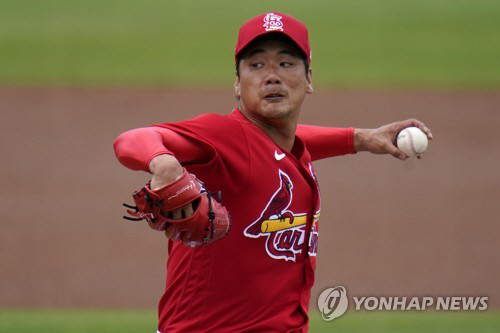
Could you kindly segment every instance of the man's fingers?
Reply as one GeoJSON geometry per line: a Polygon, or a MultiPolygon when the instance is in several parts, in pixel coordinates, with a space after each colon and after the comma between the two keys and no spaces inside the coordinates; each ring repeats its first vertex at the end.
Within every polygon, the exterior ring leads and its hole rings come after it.
{"type": "Polygon", "coordinates": [[[414,125],[424,132],[429,140],[432,140],[433,138],[433,136],[431,131],[427,126],[426,128],[425,124],[419,121],[416,122],[418,123],[414,125]]]}
{"type": "Polygon", "coordinates": [[[425,133],[429,140],[433,140],[433,136],[431,130],[422,122],[416,119],[409,119],[405,122],[408,122],[408,125],[405,125],[404,128],[412,126],[416,127],[423,131],[425,133]]]}
{"type": "Polygon", "coordinates": [[[190,203],[183,207],[182,208],[182,209],[184,213],[185,218],[187,218],[193,215],[194,212],[193,209],[192,203],[190,203]]]}
{"type": "Polygon", "coordinates": [[[181,219],[183,218],[182,213],[182,208],[179,208],[172,211],[173,218],[174,220],[181,219]]]}
{"type": "Polygon", "coordinates": [[[395,146],[391,144],[388,144],[385,148],[387,152],[388,153],[397,158],[401,160],[406,160],[408,157],[401,151],[395,146]]]}
{"type": "Polygon", "coordinates": [[[194,214],[192,203],[190,203],[184,206],[168,212],[167,213],[163,213],[163,216],[167,217],[167,218],[175,220],[184,219],[189,217],[194,214]]]}

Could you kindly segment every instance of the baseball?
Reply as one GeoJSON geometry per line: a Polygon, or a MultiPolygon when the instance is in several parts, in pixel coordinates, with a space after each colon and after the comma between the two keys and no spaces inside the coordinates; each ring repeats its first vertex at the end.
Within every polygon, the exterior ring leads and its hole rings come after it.
{"type": "Polygon", "coordinates": [[[428,139],[425,133],[416,127],[409,127],[404,129],[398,134],[397,141],[397,147],[405,154],[409,157],[414,156],[419,157],[423,155],[427,148],[428,144],[428,139]]]}

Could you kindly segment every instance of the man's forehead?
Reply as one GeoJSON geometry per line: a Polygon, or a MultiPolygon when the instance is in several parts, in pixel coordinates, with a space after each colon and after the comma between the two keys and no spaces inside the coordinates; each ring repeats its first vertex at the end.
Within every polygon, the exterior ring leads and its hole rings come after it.
{"type": "Polygon", "coordinates": [[[244,51],[241,58],[251,57],[258,54],[265,53],[272,53],[285,54],[294,56],[299,57],[301,53],[299,49],[291,42],[285,40],[277,39],[263,39],[252,42],[244,51]]]}

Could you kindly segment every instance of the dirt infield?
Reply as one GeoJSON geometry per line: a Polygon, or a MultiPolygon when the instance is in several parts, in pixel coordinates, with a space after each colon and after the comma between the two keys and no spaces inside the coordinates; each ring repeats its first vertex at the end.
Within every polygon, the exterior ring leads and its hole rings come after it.
{"type": "MultiPolygon", "coordinates": [[[[146,181],[147,173],[134,173],[120,166],[114,156],[111,144],[118,134],[128,129],[165,121],[176,121],[205,112],[228,113],[236,104],[231,89],[221,90],[131,89],[0,88],[1,145],[0,268],[0,307],[87,307],[154,308],[163,289],[165,269],[166,247],[162,234],[153,232],[145,226],[123,221],[121,203],[130,201],[130,191],[146,181]]],[[[398,161],[388,156],[372,156],[365,153],[317,162],[316,167],[322,191],[322,202],[317,277],[312,300],[326,286],[345,285],[351,295],[422,296],[488,295],[492,307],[500,308],[500,225],[497,211],[500,200],[499,148],[500,92],[366,91],[319,91],[307,98],[301,122],[329,126],[373,127],[395,120],[416,117],[426,122],[432,129],[436,138],[423,160],[398,161]]]]}

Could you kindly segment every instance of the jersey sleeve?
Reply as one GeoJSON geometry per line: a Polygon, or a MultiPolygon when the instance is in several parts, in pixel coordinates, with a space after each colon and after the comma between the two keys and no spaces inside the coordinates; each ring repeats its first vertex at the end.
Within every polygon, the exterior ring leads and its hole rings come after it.
{"type": "Polygon", "coordinates": [[[307,125],[297,125],[296,135],[301,138],[310,154],[313,161],[330,157],[356,153],[353,142],[354,128],[337,128],[317,126],[307,125]]]}
{"type": "Polygon", "coordinates": [[[178,159],[180,163],[202,163],[210,158],[204,149],[194,142],[180,135],[169,129],[157,127],[147,127],[143,128],[139,128],[127,131],[123,133],[115,140],[114,145],[115,154],[121,164],[133,170],[140,170],[149,172],[149,165],[152,159],[157,156],[163,154],[169,154],[173,155],[178,159]]]}

